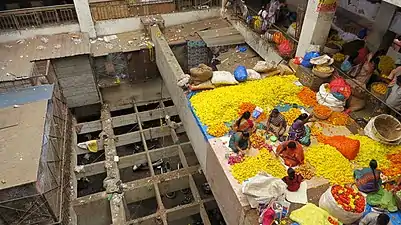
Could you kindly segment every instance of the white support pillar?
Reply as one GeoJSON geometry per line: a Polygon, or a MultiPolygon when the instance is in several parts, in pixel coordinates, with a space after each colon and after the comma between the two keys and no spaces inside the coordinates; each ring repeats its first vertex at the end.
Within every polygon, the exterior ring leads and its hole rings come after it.
{"type": "Polygon", "coordinates": [[[323,48],[326,42],[331,26],[335,13],[335,9],[328,12],[318,11],[319,1],[317,0],[309,0],[308,3],[303,24],[299,41],[297,49],[296,56],[300,56],[303,57],[306,52],[307,52],[311,45],[317,45],[321,46],[321,50],[323,48]]]}
{"type": "Polygon", "coordinates": [[[74,3],[81,31],[81,32],[85,32],[88,33],[91,38],[95,38],[96,36],[96,32],[95,28],[90,9],[88,0],[74,0],[74,3]]]}
{"type": "Polygon", "coordinates": [[[369,50],[374,52],[382,48],[387,49],[392,43],[395,35],[388,31],[395,13],[397,9],[397,6],[391,4],[386,2],[382,2],[375,18],[376,18],[372,29],[368,34],[368,36],[366,40],[369,50]]]}

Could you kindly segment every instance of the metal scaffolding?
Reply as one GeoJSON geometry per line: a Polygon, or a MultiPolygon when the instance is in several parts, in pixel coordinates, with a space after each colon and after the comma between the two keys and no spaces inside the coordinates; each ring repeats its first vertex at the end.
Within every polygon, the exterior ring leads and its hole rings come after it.
{"type": "Polygon", "coordinates": [[[71,115],[69,111],[64,98],[57,82],[50,82],[55,80],[55,74],[49,61],[46,62],[46,72],[45,76],[48,83],[54,83],[52,97],[48,101],[40,159],[37,178],[36,182],[10,188],[0,191],[0,221],[7,225],[34,224],[67,224],[69,220],[70,184],[70,169],[71,139],[71,115]]]}

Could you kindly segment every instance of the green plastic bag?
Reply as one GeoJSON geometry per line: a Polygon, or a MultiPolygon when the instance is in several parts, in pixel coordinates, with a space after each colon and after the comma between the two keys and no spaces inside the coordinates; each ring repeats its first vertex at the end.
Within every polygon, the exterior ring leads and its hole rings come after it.
{"type": "Polygon", "coordinates": [[[378,191],[374,193],[369,193],[367,196],[367,203],[372,206],[377,207],[379,207],[383,209],[387,209],[390,212],[395,212],[398,210],[396,205],[396,201],[395,198],[392,193],[380,188],[379,191],[378,191]]]}

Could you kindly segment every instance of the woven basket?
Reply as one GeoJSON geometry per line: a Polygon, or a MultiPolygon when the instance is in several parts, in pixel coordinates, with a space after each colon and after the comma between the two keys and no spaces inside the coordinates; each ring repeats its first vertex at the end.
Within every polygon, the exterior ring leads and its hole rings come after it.
{"type": "Polygon", "coordinates": [[[326,73],[318,71],[314,68],[312,69],[312,73],[318,77],[323,78],[327,78],[331,76],[333,73],[334,69],[333,67],[333,71],[328,73],[326,73]]]}
{"type": "Polygon", "coordinates": [[[395,118],[391,116],[386,114],[383,114],[376,117],[372,128],[372,132],[376,135],[375,136],[382,140],[384,140],[388,142],[392,142],[397,141],[401,138],[401,130],[397,130],[397,128],[401,127],[401,123],[395,118]]]}

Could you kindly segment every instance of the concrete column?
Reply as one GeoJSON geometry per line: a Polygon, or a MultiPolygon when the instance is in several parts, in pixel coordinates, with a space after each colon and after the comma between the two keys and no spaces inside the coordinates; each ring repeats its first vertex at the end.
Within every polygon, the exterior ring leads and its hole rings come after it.
{"type": "Polygon", "coordinates": [[[397,6],[384,2],[382,2],[379,9],[374,22],[372,30],[370,31],[366,40],[369,50],[374,52],[382,48],[388,48],[392,43],[394,39],[395,34],[388,30],[390,26],[396,10],[397,10],[397,6]]]}
{"type": "Polygon", "coordinates": [[[96,32],[95,28],[90,9],[88,0],[74,0],[74,3],[81,31],[81,32],[85,32],[88,33],[91,38],[95,38],[96,36],[96,32]]]}
{"type": "Polygon", "coordinates": [[[304,20],[300,37],[296,53],[296,56],[303,56],[307,52],[311,45],[317,45],[323,48],[326,42],[331,26],[335,13],[335,11],[331,12],[318,12],[317,10],[319,2],[320,1],[315,0],[309,1],[307,7],[304,20]]]}

